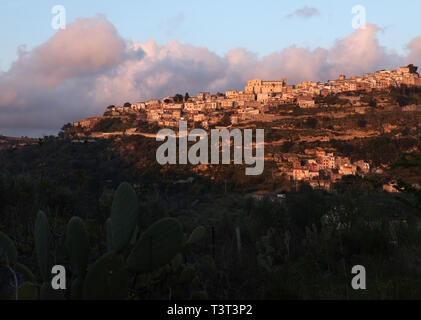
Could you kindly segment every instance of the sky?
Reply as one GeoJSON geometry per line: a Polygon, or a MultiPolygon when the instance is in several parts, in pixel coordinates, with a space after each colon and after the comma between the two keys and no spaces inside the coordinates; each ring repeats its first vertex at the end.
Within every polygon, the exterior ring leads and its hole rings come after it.
{"type": "Polygon", "coordinates": [[[195,0],[157,1],[65,0],[59,1],[1,0],[0,8],[0,134],[38,136],[56,133],[64,123],[102,114],[106,106],[187,92],[192,94],[204,90],[215,92],[242,88],[247,80],[256,77],[272,80],[287,77],[290,84],[305,80],[326,80],[334,78],[339,74],[359,74],[385,68],[394,68],[406,63],[421,64],[421,2],[412,0],[380,0],[258,1],[209,1],[195,0]],[[52,29],[51,22],[55,15],[51,11],[55,5],[62,5],[66,10],[66,30],[52,29]],[[356,14],[351,9],[358,4],[365,8],[367,24],[365,29],[354,29],[352,23],[356,14]]]}

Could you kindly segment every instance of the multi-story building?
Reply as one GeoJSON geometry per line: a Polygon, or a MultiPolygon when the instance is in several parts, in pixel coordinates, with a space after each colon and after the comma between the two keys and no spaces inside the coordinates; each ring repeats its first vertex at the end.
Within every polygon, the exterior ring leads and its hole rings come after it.
{"type": "Polygon", "coordinates": [[[227,99],[234,99],[238,98],[239,92],[236,90],[228,90],[230,91],[226,91],[225,95],[227,99]]]}
{"type": "Polygon", "coordinates": [[[366,162],[363,160],[358,160],[360,161],[356,161],[355,164],[363,173],[369,173],[370,171],[370,164],[366,162]]]}
{"type": "Polygon", "coordinates": [[[344,164],[346,165],[341,165],[339,168],[339,173],[343,175],[356,175],[357,169],[358,168],[354,165],[350,164],[344,164]]]}
{"type": "Polygon", "coordinates": [[[310,108],[315,107],[315,102],[312,97],[300,97],[297,99],[297,103],[300,107],[301,108],[310,108]]]}
{"type": "Polygon", "coordinates": [[[280,81],[263,81],[260,79],[256,79],[250,80],[249,79],[248,84],[245,88],[245,92],[248,93],[258,94],[273,93],[282,93],[283,89],[286,85],[286,80],[285,78],[280,81]]]}
{"type": "Polygon", "coordinates": [[[208,92],[200,92],[199,94],[198,92],[197,98],[202,101],[206,101],[211,100],[211,94],[208,92]]]}

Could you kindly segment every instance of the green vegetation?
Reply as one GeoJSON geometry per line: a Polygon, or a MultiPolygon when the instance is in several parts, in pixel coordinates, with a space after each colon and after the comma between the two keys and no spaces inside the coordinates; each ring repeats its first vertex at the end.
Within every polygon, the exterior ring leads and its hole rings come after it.
{"type": "Polygon", "coordinates": [[[401,107],[412,104],[421,104],[421,88],[417,87],[409,87],[402,85],[401,87],[397,88],[392,88],[390,94],[392,101],[399,104],[401,107]]]}
{"type": "MultiPolygon", "coordinates": [[[[421,269],[418,262],[421,256],[421,201],[419,185],[421,181],[419,111],[406,112],[403,106],[421,103],[421,90],[402,86],[386,92],[360,93],[361,111],[350,105],[346,95],[316,98],[324,107],[301,109],[294,105],[273,107],[271,111],[283,115],[275,121],[247,123],[248,128],[265,129],[265,152],[267,156],[264,173],[258,177],[245,176],[243,165],[210,165],[202,169],[191,165],[161,166],[156,162],[155,153],[159,143],[143,136],[119,136],[112,140],[75,138],[79,133],[124,131],[134,127],[139,132],[157,133],[158,126],[144,122],[144,114],[105,117],[91,129],[74,128],[67,123],[59,137],[45,137],[20,148],[20,141],[7,142],[0,154],[0,299],[337,299],[421,299],[421,269]],[[335,191],[330,193],[295,184],[278,173],[277,157],[285,153],[301,153],[317,147],[354,160],[365,160],[384,171],[383,175],[369,174],[364,177],[347,177],[335,185],[335,191]],[[68,289],[63,292],[51,290],[51,265],[66,265],[68,289]],[[350,289],[353,265],[364,265],[367,270],[368,290],[363,292],[350,289]],[[400,193],[393,194],[382,192],[382,186],[390,181],[400,193]],[[258,201],[249,195],[256,191],[271,194],[258,201]],[[279,191],[287,195],[285,199],[275,197],[279,191]]],[[[230,125],[230,114],[226,112],[219,125],[230,125]]],[[[188,100],[188,95],[177,94],[176,101],[188,100]]]]}
{"type": "MultiPolygon", "coordinates": [[[[421,269],[418,262],[421,252],[420,208],[419,195],[408,186],[398,196],[380,191],[381,182],[370,179],[347,181],[334,193],[312,190],[306,187],[288,192],[286,200],[269,197],[259,201],[243,195],[254,190],[282,190],[282,179],[273,177],[271,163],[266,163],[264,175],[257,177],[245,177],[242,166],[217,166],[209,168],[210,177],[193,174],[191,166],[161,167],[154,160],[157,143],[153,140],[141,137],[124,137],[112,141],[98,140],[94,143],[77,143],[55,138],[44,138],[40,144],[0,152],[0,159],[3,165],[0,172],[0,273],[1,298],[16,298],[14,273],[18,284],[18,299],[299,299],[421,299],[421,269]],[[64,292],[50,290],[51,266],[56,264],[67,266],[68,289],[64,292]],[[350,289],[352,265],[366,266],[368,287],[365,292],[350,289]],[[195,178],[191,183],[175,183],[190,176],[195,178]],[[236,229],[240,232],[241,240],[239,248],[236,229]]],[[[420,143],[412,138],[395,139],[390,137],[381,137],[376,140],[359,140],[348,142],[332,142],[338,150],[356,156],[360,154],[391,163],[396,160],[396,169],[402,181],[419,173],[419,159],[416,154],[402,158],[403,149],[420,143]]],[[[279,146],[285,152],[312,146],[290,141],[279,146]]]]}
{"type": "MultiPolygon", "coordinates": [[[[112,249],[88,266],[88,235],[86,227],[82,219],[78,217],[72,217],[68,224],[65,242],[73,275],[70,298],[75,299],[126,299],[129,295],[129,283],[130,271],[135,279],[140,275],[151,273],[169,263],[189,243],[184,243],[183,229],[180,223],[174,218],[163,218],[158,221],[138,237],[136,225],[139,219],[139,212],[135,191],[126,183],[122,183],[115,194],[110,218],[111,234],[107,237],[112,239],[112,249]]],[[[25,299],[35,299],[39,297],[44,300],[59,299],[64,298],[62,291],[53,290],[50,284],[51,248],[50,241],[51,237],[49,224],[45,212],[39,211],[36,218],[34,234],[35,250],[42,281],[38,283],[28,282],[27,278],[20,288],[16,279],[14,288],[9,283],[6,293],[1,299],[19,297],[19,292],[25,291],[25,299]],[[9,294],[14,289],[15,295],[9,294]]],[[[36,277],[25,267],[17,268],[17,251],[13,242],[5,233],[0,233],[0,247],[6,259],[2,263],[17,280],[16,273],[22,275],[19,270],[27,270],[28,278],[33,281],[36,277]]],[[[197,234],[192,236],[197,239],[197,234]]]]}
{"type": "Polygon", "coordinates": [[[324,104],[329,106],[336,105],[340,105],[342,106],[347,104],[348,102],[348,100],[339,98],[337,95],[329,95],[325,97],[321,96],[315,98],[315,102],[318,104],[324,104]]]}

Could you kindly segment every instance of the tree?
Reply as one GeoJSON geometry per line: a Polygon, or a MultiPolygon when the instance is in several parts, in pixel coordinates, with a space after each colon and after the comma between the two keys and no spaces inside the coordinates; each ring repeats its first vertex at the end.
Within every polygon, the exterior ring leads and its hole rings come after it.
{"type": "Polygon", "coordinates": [[[222,126],[229,126],[231,124],[231,120],[230,115],[229,113],[225,113],[220,122],[222,126]]]}
{"type": "Polygon", "coordinates": [[[130,108],[132,104],[130,102],[126,102],[124,105],[124,108],[130,108]]]}
{"type": "Polygon", "coordinates": [[[188,92],[187,91],[184,98],[184,102],[185,100],[187,102],[190,97],[188,92]]]}
{"type": "Polygon", "coordinates": [[[375,108],[377,105],[377,103],[375,99],[371,96],[369,99],[368,103],[370,107],[371,107],[375,108]]]}
{"type": "Polygon", "coordinates": [[[359,119],[357,123],[358,127],[363,128],[365,128],[367,124],[367,121],[364,119],[359,119]]]}
{"type": "Polygon", "coordinates": [[[401,95],[397,97],[397,101],[399,105],[399,106],[403,107],[404,106],[408,106],[406,105],[410,104],[410,100],[407,96],[401,95]]]}
{"type": "Polygon", "coordinates": [[[312,117],[308,118],[306,122],[305,121],[306,126],[312,129],[315,129],[317,127],[318,121],[316,118],[315,118],[312,117]]]}
{"type": "Polygon", "coordinates": [[[410,73],[416,73],[418,68],[419,67],[412,65],[414,64],[410,64],[406,67],[408,67],[410,71],[410,73]]]}
{"type": "Polygon", "coordinates": [[[177,93],[174,97],[174,102],[179,103],[183,102],[184,97],[180,94],[177,93]]]}
{"type": "Polygon", "coordinates": [[[64,127],[60,128],[62,129],[60,130],[64,132],[73,127],[74,126],[70,123],[68,123],[62,126],[64,127]]]}
{"type": "Polygon", "coordinates": [[[286,141],[282,144],[281,149],[281,150],[283,153],[287,153],[291,151],[295,144],[293,141],[286,141]]]}

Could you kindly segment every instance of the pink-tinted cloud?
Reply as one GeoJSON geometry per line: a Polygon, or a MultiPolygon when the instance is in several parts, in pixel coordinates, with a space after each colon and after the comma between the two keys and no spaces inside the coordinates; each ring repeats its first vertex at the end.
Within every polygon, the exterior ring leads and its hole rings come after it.
{"type": "Polygon", "coordinates": [[[55,130],[68,120],[91,113],[97,112],[99,108],[92,103],[91,94],[92,85],[98,77],[110,72],[122,62],[133,58],[133,53],[128,50],[126,41],[119,36],[115,28],[104,16],[99,15],[93,18],[85,19],[78,19],[64,30],[59,31],[45,43],[30,52],[20,49],[18,59],[11,67],[9,71],[0,74],[0,133],[15,132],[22,128],[22,134],[30,134],[32,129],[38,129],[55,130]]]}
{"type": "Polygon", "coordinates": [[[408,44],[407,48],[409,51],[409,53],[405,61],[407,64],[411,63],[420,67],[421,69],[421,36],[415,38],[408,44]]]}
{"type": "Polygon", "coordinates": [[[243,88],[247,80],[257,77],[274,80],[286,77],[290,84],[305,80],[325,80],[337,78],[339,74],[354,75],[386,68],[394,68],[407,63],[421,64],[421,37],[413,39],[408,45],[408,55],[401,56],[380,45],[377,36],[381,29],[372,25],[354,32],[344,39],[338,39],[331,48],[317,48],[313,50],[292,45],[282,50],[260,58],[254,53],[242,48],[236,48],[221,56],[205,48],[171,41],[161,46],[152,40],[142,43],[131,43],[121,38],[112,24],[103,16],[79,19],[56,34],[45,43],[30,52],[21,50],[18,59],[8,71],[0,74],[0,134],[16,133],[29,134],[58,130],[64,123],[78,120],[84,117],[102,114],[107,105],[131,102],[188,92],[194,94],[204,90],[214,92],[243,88]]]}
{"type": "Polygon", "coordinates": [[[66,29],[58,31],[52,38],[42,45],[36,48],[31,52],[21,51],[19,55],[19,59],[12,65],[10,73],[18,76],[22,75],[29,76],[40,86],[45,87],[56,87],[63,83],[65,80],[86,75],[91,76],[96,73],[103,71],[107,68],[119,64],[125,56],[126,52],[126,43],[118,34],[113,25],[108,22],[104,16],[99,15],[91,19],[78,19],[66,29]]]}

